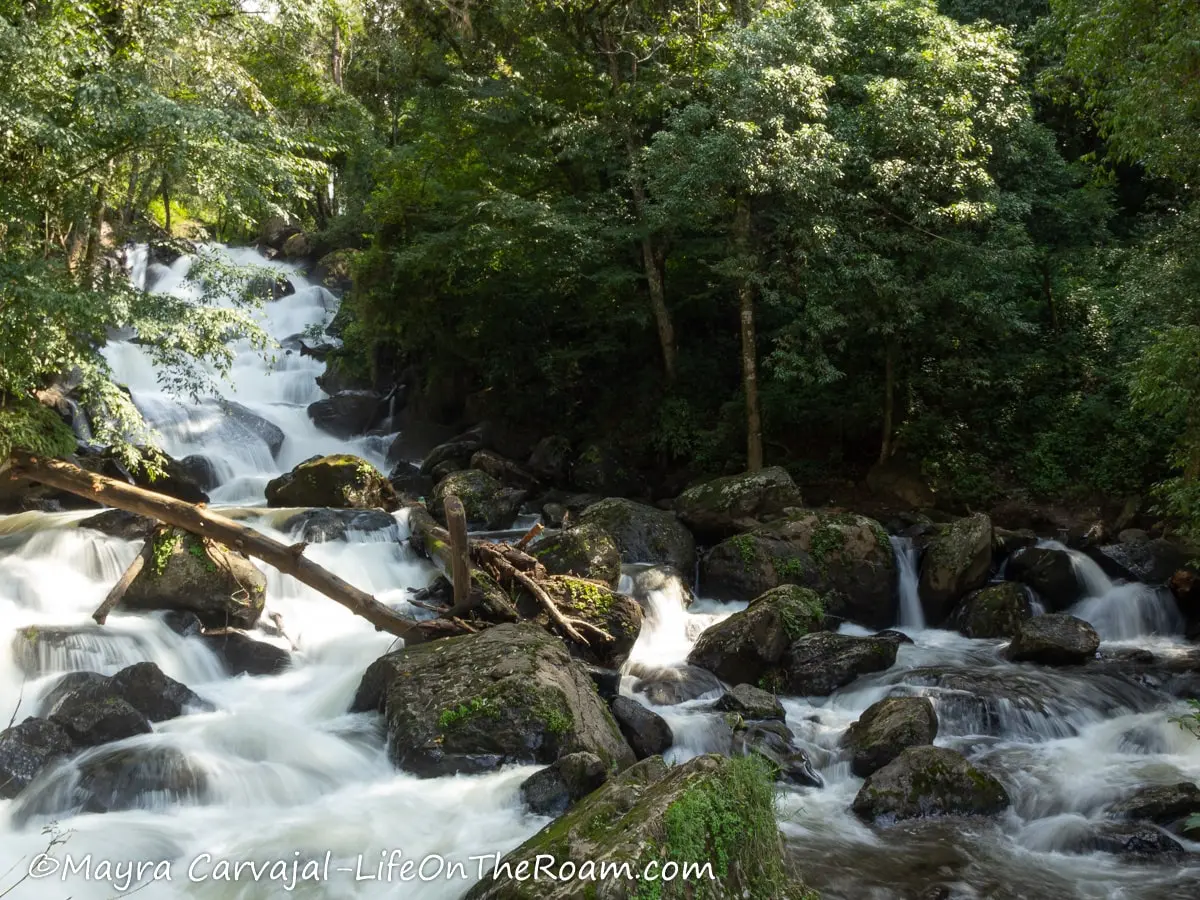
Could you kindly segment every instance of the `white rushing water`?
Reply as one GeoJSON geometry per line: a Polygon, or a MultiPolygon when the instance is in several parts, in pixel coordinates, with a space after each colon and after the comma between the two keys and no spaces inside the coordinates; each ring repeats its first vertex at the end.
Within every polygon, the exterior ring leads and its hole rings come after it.
{"type": "MultiPolygon", "coordinates": [[[[207,790],[183,803],[150,798],[144,808],[118,813],[61,815],[54,824],[66,837],[54,853],[80,860],[173,860],[172,881],[152,881],[136,892],[149,900],[188,898],[460,898],[479,871],[471,856],[508,851],[547,824],[522,810],[517,787],[534,769],[516,766],[490,775],[421,780],[393,769],[376,716],[346,714],[366,665],[390,648],[393,639],[286,576],[266,567],[268,611],[281,615],[287,638],[259,635],[284,647],[294,641],[293,665],[279,676],[228,678],[199,638],[178,636],[158,616],[114,614],[101,633],[89,616],[138,550],[138,544],[74,527],[82,515],[28,513],[0,519],[0,708],[36,715],[42,695],[67,671],[113,672],[135,661],[152,660],[215,707],[156,725],[153,733],[119,745],[176,751],[206,778],[207,790]],[[329,881],[299,884],[294,891],[244,875],[236,884],[213,877],[219,861],[322,860],[331,859],[329,881]],[[416,861],[432,855],[432,880],[398,884],[355,877],[355,867],[368,876],[392,850],[416,861]],[[438,856],[469,870],[436,873],[438,856]]],[[[896,538],[898,623],[916,643],[900,646],[897,665],[823,698],[784,697],[788,725],[826,783],[824,788],[788,789],[781,804],[781,824],[798,867],[826,898],[918,898],[933,884],[949,886],[955,898],[1038,900],[1042,898],[1195,898],[1200,896],[1200,867],[1192,862],[1136,863],[1078,850],[1109,804],[1146,784],[1200,780],[1200,744],[1166,719],[1181,708],[1163,680],[1126,678],[1115,665],[1086,673],[1009,664],[1000,657],[1003,641],[973,641],[925,626],[917,590],[918,557],[911,543],[896,538]],[[842,734],[872,702],[894,693],[928,695],[939,712],[939,744],[955,748],[995,770],[1014,798],[1013,810],[995,822],[917,823],[879,832],[852,817],[848,806],[861,785],[838,748],[842,734]]],[[[218,475],[213,504],[262,506],[265,481],[315,453],[352,452],[383,466],[383,437],[341,441],[313,428],[304,407],[323,396],[315,381],[323,366],[312,358],[277,352],[273,363],[240,346],[226,396],[280,427],[286,436],[277,458],[256,432],[236,425],[213,404],[182,404],[162,391],[148,357],[134,343],[116,342],[107,355],[172,456],[205,455],[218,475]]],[[[722,687],[685,664],[702,629],[745,606],[695,598],[672,572],[631,565],[621,583],[646,608],[646,623],[624,671],[623,691],[666,717],[676,735],[672,761],[730,748],[729,726],[710,706],[722,687]],[[684,702],[654,705],[655,687],[684,702]]],[[[1163,658],[1184,658],[1174,609],[1146,586],[1114,584],[1088,558],[1072,553],[1089,596],[1076,607],[1106,638],[1148,647],[1163,658]]],[[[396,607],[434,574],[403,542],[408,528],[399,514],[395,530],[310,546],[306,553],[338,575],[396,607]]],[[[110,879],[18,880],[50,840],[42,830],[55,815],[31,815],[20,799],[0,802],[0,895],[19,900],[107,900],[121,893],[110,879]]],[[[267,305],[262,322],[278,341],[330,320],[337,299],[284,264],[269,263],[292,278],[296,293],[267,305]]],[[[184,258],[169,267],[148,265],[142,252],[133,254],[134,275],[159,290],[195,297],[184,258]]],[[[69,788],[78,766],[108,747],[71,761],[36,790],[42,797],[69,788]]],[[[265,510],[249,524],[284,540],[285,516],[265,510]]],[[[251,250],[222,251],[233,261],[263,263],[251,250]]]]}

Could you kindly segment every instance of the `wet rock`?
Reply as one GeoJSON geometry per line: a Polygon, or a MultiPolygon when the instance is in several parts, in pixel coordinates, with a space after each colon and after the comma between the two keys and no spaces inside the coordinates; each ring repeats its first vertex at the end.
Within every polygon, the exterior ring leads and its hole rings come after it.
{"type": "Polygon", "coordinates": [[[1063,550],[1044,547],[1032,547],[1019,552],[1009,559],[1005,572],[1005,578],[1027,585],[1035,591],[1039,599],[1052,611],[1063,611],[1085,596],[1085,587],[1076,572],[1069,553],[1063,550]]]}
{"type": "Polygon", "coordinates": [[[69,672],[50,688],[42,698],[39,705],[38,717],[47,718],[53,715],[61,704],[63,700],[79,689],[89,685],[109,685],[110,677],[96,672],[85,671],[69,672]]]}
{"type": "Polygon", "coordinates": [[[1015,582],[1004,582],[984,588],[970,595],[962,601],[951,615],[947,624],[970,639],[1013,638],[1022,623],[1032,617],[1033,611],[1025,586],[1015,582]]]}
{"type": "Polygon", "coordinates": [[[628,467],[613,448],[604,444],[588,444],[581,452],[571,465],[570,480],[573,486],[582,491],[611,496],[636,495],[642,493],[642,484],[635,471],[628,467]]]}
{"type": "Polygon", "coordinates": [[[448,463],[454,464],[454,471],[468,468],[473,455],[482,449],[482,440],[479,435],[467,434],[436,446],[423,458],[420,468],[422,474],[432,475],[435,469],[448,463]]]}
{"type": "Polygon", "coordinates": [[[278,674],[290,667],[291,658],[289,652],[269,642],[254,639],[241,632],[228,630],[220,633],[202,635],[201,640],[216,655],[230,675],[266,676],[278,674]]]}
{"type": "MultiPolygon", "coordinates": [[[[543,581],[542,586],[566,617],[584,620],[612,636],[612,641],[590,640],[586,646],[568,640],[569,651],[585,663],[611,669],[619,669],[626,660],[640,633],[643,619],[642,608],[636,601],[599,583],[569,576],[554,576],[543,581]]],[[[517,609],[524,619],[538,624],[557,636],[557,626],[552,623],[539,602],[522,588],[514,596],[517,609]]]]}
{"type": "Polygon", "coordinates": [[[260,439],[267,445],[273,458],[277,458],[285,440],[285,435],[282,429],[244,405],[234,401],[222,399],[218,403],[223,413],[237,426],[243,431],[260,439]]]}
{"type": "Polygon", "coordinates": [[[567,477],[571,451],[570,440],[561,436],[547,436],[539,441],[534,448],[528,460],[528,468],[537,476],[553,484],[563,484],[567,477]]]}
{"type": "Polygon", "coordinates": [[[502,624],[473,635],[445,639],[404,649],[376,661],[364,676],[355,706],[369,702],[378,687],[387,724],[389,753],[395,765],[423,777],[487,771],[512,763],[549,763],[564,755],[585,750],[597,754],[607,767],[625,768],[634,758],[607,706],[599,698],[584,668],[570,657],[562,643],[535,624],[502,624]]]}
{"type": "Polygon", "coordinates": [[[260,226],[259,239],[262,243],[275,250],[281,250],[288,238],[301,233],[302,229],[297,225],[289,223],[281,217],[271,217],[260,226]]]}
{"type": "Polygon", "coordinates": [[[824,787],[824,781],[814,768],[806,753],[794,745],[792,732],[782,722],[753,722],[734,730],[732,749],[735,756],[758,756],[768,761],[776,773],[777,779],[792,784],[813,787],[824,787]]]}
{"type": "Polygon", "coordinates": [[[520,788],[522,800],[529,810],[538,815],[557,817],[565,813],[570,806],[584,798],[605,783],[608,773],[601,759],[593,753],[579,752],[564,756],[523,782],[520,788]]]}
{"type": "Polygon", "coordinates": [[[207,627],[253,627],[261,615],[265,599],[266,580],[264,575],[246,556],[177,529],[166,529],[155,534],[153,556],[133,580],[121,601],[121,607],[128,610],[185,610],[194,612],[207,627]]]}
{"type": "Polygon", "coordinates": [[[661,755],[673,745],[674,738],[670,727],[664,719],[635,700],[618,695],[610,705],[614,717],[619,727],[638,759],[645,759],[652,756],[661,755]]]}
{"type": "Polygon", "coordinates": [[[208,457],[200,454],[192,454],[180,460],[180,466],[185,475],[203,491],[209,491],[218,486],[220,480],[216,467],[208,457]]]}
{"type": "Polygon", "coordinates": [[[516,463],[491,450],[483,449],[476,452],[471,456],[467,467],[485,472],[503,484],[523,490],[536,490],[539,485],[538,479],[516,463]]]}
{"type": "Polygon", "coordinates": [[[599,696],[606,702],[610,702],[620,695],[622,676],[620,670],[602,668],[585,664],[585,668],[595,687],[599,696]]]}
{"type": "MultiPolygon", "coordinates": [[[[528,875],[538,858],[553,857],[556,867],[568,862],[576,867],[620,866],[643,857],[647,847],[665,847],[671,810],[689,817],[688,832],[699,848],[727,848],[723,866],[714,862],[717,881],[710,886],[714,897],[780,897],[777,886],[785,881],[781,845],[773,832],[773,791],[766,765],[756,760],[730,760],[708,754],[668,768],[659,757],[644,760],[606,783],[500,861],[499,877],[484,877],[467,894],[465,900],[577,900],[594,887],[597,900],[616,900],[633,896],[638,884],[620,878],[593,882],[572,879],[538,881],[535,891],[528,875]],[[756,840],[729,840],[729,835],[754,835],[756,840]],[[708,815],[690,815],[699,808],[714,811],[708,815]]],[[[788,896],[798,897],[806,894],[802,885],[792,883],[788,896]]],[[[702,864],[711,860],[703,849],[691,862],[702,864]]]]}
{"type": "Polygon", "coordinates": [[[1155,785],[1142,788],[1132,795],[1110,806],[1107,813],[1114,818],[1136,821],[1151,822],[1181,834],[1189,816],[1200,815],[1200,787],[1191,782],[1181,782],[1170,785],[1155,785]]]}
{"type": "MultiPolygon", "coordinates": [[[[374,386],[372,379],[359,368],[355,364],[342,350],[330,347],[326,349],[308,348],[300,340],[296,348],[304,355],[323,354],[326,369],[315,379],[318,386],[327,394],[333,396],[352,391],[371,391],[374,386]]],[[[379,410],[381,417],[392,407],[391,401],[381,397],[379,410]]],[[[402,408],[402,402],[397,402],[397,406],[402,408]]],[[[343,315],[339,309],[338,317],[343,315]]],[[[404,400],[402,395],[397,399],[404,400]]]]}
{"type": "Polygon", "coordinates": [[[1015,553],[1035,545],[1038,539],[1036,533],[1029,529],[1011,530],[999,527],[993,527],[993,562],[998,566],[1015,553]]]}
{"type": "Polygon", "coordinates": [[[889,641],[899,646],[907,644],[911,645],[915,643],[911,637],[900,631],[893,629],[885,629],[875,633],[873,637],[883,640],[889,641]]]}
{"type": "Polygon", "coordinates": [[[930,540],[922,557],[919,586],[919,593],[927,622],[932,625],[940,625],[962,596],[984,585],[991,565],[993,536],[991,520],[984,514],[978,513],[940,527],[937,534],[930,540]]]}
{"type": "Polygon", "coordinates": [[[431,495],[430,512],[440,523],[445,524],[444,502],[446,497],[452,495],[457,496],[463,503],[469,525],[493,530],[507,528],[515,521],[525,497],[525,492],[504,487],[492,477],[481,471],[468,469],[449,474],[438,482],[431,495]]]}
{"type": "Polygon", "coordinates": [[[622,560],[627,563],[656,563],[670,565],[690,581],[695,565],[695,543],[691,534],[678,520],[672,512],[621,498],[609,498],[587,506],[578,517],[578,524],[598,527],[610,536],[618,549],[622,560]]]}
{"type": "Polygon", "coordinates": [[[830,632],[816,632],[794,641],[785,652],[780,670],[765,677],[775,682],[780,693],[802,696],[827,696],[863,675],[888,669],[896,662],[897,646],[893,642],[872,637],[858,637],[830,632]]]}
{"type": "Polygon", "coordinates": [[[16,797],[30,784],[43,769],[72,752],[75,746],[70,736],[63,727],[52,721],[36,718],[28,718],[23,722],[0,732],[0,800],[16,797]]]}
{"type": "Polygon", "coordinates": [[[388,513],[378,510],[364,510],[319,508],[307,510],[289,518],[283,523],[282,530],[300,540],[310,543],[350,540],[351,534],[373,534],[384,531],[397,531],[395,518],[388,513]]]}
{"type": "Polygon", "coordinates": [[[1131,540],[1085,549],[1086,553],[1097,562],[1109,577],[1158,585],[1166,584],[1174,573],[1188,562],[1191,557],[1184,547],[1162,538],[1152,539],[1142,533],[1131,540]]]}
{"type": "Polygon", "coordinates": [[[212,706],[197,695],[185,685],[169,677],[153,662],[141,662],[123,669],[109,679],[109,688],[152,722],[161,722],[180,716],[190,709],[211,710],[212,706]]]}
{"type": "Polygon", "coordinates": [[[301,260],[311,255],[312,251],[312,240],[309,235],[299,232],[287,237],[279,251],[284,258],[292,260],[301,260]]]}
{"type": "Polygon", "coordinates": [[[1160,830],[1149,825],[1131,824],[1103,825],[1094,831],[1089,842],[1091,849],[1124,857],[1147,858],[1181,858],[1184,854],[1183,846],[1160,830]]]}
{"type": "Polygon", "coordinates": [[[1009,795],[999,781],[989,774],[977,768],[958,752],[939,747],[924,746],[907,748],[894,760],[868,777],[853,802],[852,809],[861,819],[878,824],[886,824],[909,819],[948,815],[996,815],[1010,805],[1009,795]]]}
{"type": "Polygon", "coordinates": [[[80,763],[76,790],[83,796],[82,811],[92,813],[103,813],[141,808],[152,808],[200,801],[207,789],[207,779],[204,771],[193,763],[184,753],[173,747],[131,747],[106,752],[89,757],[80,763]]]}
{"type": "Polygon", "coordinates": [[[586,523],[541,538],[531,546],[529,552],[539,560],[551,574],[571,575],[602,582],[615,589],[620,579],[622,559],[617,546],[608,532],[593,523],[586,523]]]}
{"type": "Polygon", "coordinates": [[[1085,621],[1066,614],[1049,614],[1034,617],[1023,623],[1007,650],[1007,657],[1014,662],[1032,662],[1044,665],[1072,665],[1081,664],[1094,657],[1100,644],[1099,636],[1093,627],[1085,621]]]}
{"type": "Polygon", "coordinates": [[[308,415],[317,428],[336,437],[347,439],[364,434],[382,420],[381,397],[373,391],[351,390],[339,393],[311,404],[308,408],[308,415]]]}
{"type": "Polygon", "coordinates": [[[12,639],[13,659],[22,672],[31,678],[64,671],[104,669],[121,665],[131,657],[146,656],[149,650],[138,635],[125,633],[101,626],[82,625],[78,626],[29,626],[14,633],[12,639]]]}
{"type": "Polygon", "coordinates": [[[645,695],[651,704],[659,706],[675,705],[699,698],[722,689],[720,680],[709,671],[695,666],[688,665],[667,667],[652,670],[640,669],[634,673],[638,678],[633,687],[633,692],[645,695]]]}
{"type": "Polygon", "coordinates": [[[57,703],[51,720],[65,731],[73,743],[81,747],[90,747],[152,732],[150,720],[126,701],[115,695],[108,684],[83,684],[57,703]]]}
{"type": "Polygon", "coordinates": [[[898,758],[909,747],[931,745],[938,732],[938,719],[930,699],[914,697],[889,697],[870,706],[842,737],[841,744],[852,752],[851,771],[857,776],[865,778],[898,758]]]}
{"type": "Polygon", "coordinates": [[[782,704],[775,695],[749,684],[739,684],[720,697],[716,704],[717,709],[738,714],[745,720],[785,720],[786,713],[782,704]]]}
{"type": "Polygon", "coordinates": [[[766,518],[782,514],[786,509],[803,505],[801,494],[790,475],[781,467],[770,467],[757,472],[718,478],[688,489],[676,499],[675,507],[680,519],[697,535],[711,539],[720,539],[757,527],[766,518]]]}
{"type": "Polygon", "coordinates": [[[411,500],[418,500],[429,496],[432,492],[435,482],[431,476],[422,474],[419,466],[414,463],[402,461],[396,464],[388,475],[388,479],[396,493],[411,500]]]}
{"type": "Polygon", "coordinates": [[[270,482],[266,489],[267,502],[270,507],[321,507],[395,510],[398,505],[398,499],[390,483],[367,461],[353,455],[333,455],[322,457],[313,457],[270,482]]]}
{"type": "Polygon", "coordinates": [[[79,522],[79,527],[92,529],[108,536],[132,541],[145,539],[158,523],[151,518],[120,510],[112,509],[87,518],[79,522]]]}
{"type": "Polygon", "coordinates": [[[873,520],[854,514],[812,510],[792,510],[784,517],[754,531],[724,540],[701,558],[700,579],[706,594],[721,599],[747,600],[782,584],[796,584],[813,589],[825,599],[827,612],[879,629],[895,622],[895,558],[884,528],[873,520]]]}
{"type": "Polygon", "coordinates": [[[723,680],[731,684],[756,683],[768,672],[780,664],[786,650],[794,640],[824,627],[824,602],[814,591],[794,585],[781,585],[762,594],[746,608],[711,626],[700,635],[688,657],[689,663],[712,671],[723,680]]]}
{"type": "MultiPolygon", "coordinates": [[[[193,504],[209,502],[209,495],[192,479],[189,467],[169,456],[163,455],[161,461],[161,470],[154,476],[142,469],[132,473],[132,483],[145,489],[193,504]]],[[[124,470],[108,473],[123,481],[124,470]]]]}

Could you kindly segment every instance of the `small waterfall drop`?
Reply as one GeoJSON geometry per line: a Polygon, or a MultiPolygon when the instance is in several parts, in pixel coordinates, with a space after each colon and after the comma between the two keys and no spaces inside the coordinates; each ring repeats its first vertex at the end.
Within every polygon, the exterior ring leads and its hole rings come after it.
{"type": "Polygon", "coordinates": [[[899,617],[899,628],[914,630],[924,630],[926,626],[923,609],[919,595],[919,553],[911,538],[891,535],[890,540],[896,562],[899,617]]]}

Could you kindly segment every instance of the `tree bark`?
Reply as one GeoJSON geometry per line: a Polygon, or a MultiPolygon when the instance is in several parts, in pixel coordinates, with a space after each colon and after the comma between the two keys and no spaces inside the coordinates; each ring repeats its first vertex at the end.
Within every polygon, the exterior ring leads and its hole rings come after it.
{"type": "Polygon", "coordinates": [[[734,227],[736,251],[748,268],[738,286],[740,319],[743,392],[747,419],[747,471],[758,472],[763,468],[763,452],[761,418],[758,388],[756,334],[754,311],[754,291],[749,274],[750,246],[750,209],[748,199],[743,191],[738,193],[734,227]]]}
{"type": "MultiPolygon", "coordinates": [[[[97,186],[92,209],[90,213],[86,247],[81,269],[83,279],[89,286],[93,284],[96,264],[99,254],[99,249],[102,237],[106,196],[106,182],[101,181],[97,186]]],[[[112,167],[111,162],[109,166],[110,172],[112,167]]]]}
{"type": "Polygon", "coordinates": [[[154,537],[147,538],[142,549],[108,594],[103,602],[92,615],[98,625],[104,625],[108,615],[119,603],[130,586],[143,569],[148,561],[153,551],[154,537]]]}
{"type": "Polygon", "coordinates": [[[304,544],[289,546],[276,541],[250,528],[212,512],[202,505],[195,505],[88,472],[72,464],[15,450],[10,459],[12,475],[54,487],[113,507],[153,518],[201,537],[212,539],[269,564],[342,605],[379,629],[415,643],[425,639],[424,625],[404,618],[372,597],[303,556],[304,544]]]}
{"type": "Polygon", "coordinates": [[[453,588],[453,609],[458,610],[465,609],[468,605],[471,591],[470,554],[466,514],[463,504],[455,495],[445,497],[444,506],[450,540],[451,570],[451,580],[453,588]]]}
{"type": "Polygon", "coordinates": [[[890,458],[894,450],[892,439],[894,427],[895,356],[896,350],[894,341],[889,341],[886,351],[885,360],[885,390],[883,427],[879,463],[884,463],[890,458]]]}

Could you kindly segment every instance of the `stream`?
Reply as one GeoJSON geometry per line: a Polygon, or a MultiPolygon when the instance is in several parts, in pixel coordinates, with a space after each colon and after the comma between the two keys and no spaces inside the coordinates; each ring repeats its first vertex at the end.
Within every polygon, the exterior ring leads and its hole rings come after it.
{"type": "MultiPolygon", "coordinates": [[[[489,775],[419,779],[392,768],[375,714],[346,714],[364,669],[394,643],[338,605],[267,566],[267,609],[280,614],[296,647],[291,668],[274,677],[226,677],[216,658],[197,639],[178,635],[157,615],[113,614],[102,630],[89,618],[141,545],[75,526],[87,512],[0,516],[0,710],[23,720],[64,673],[83,670],[111,673],[137,661],[150,660],[216,707],[160,723],[130,743],[175,748],[206,775],[207,790],[191,804],[149,800],[143,809],[103,814],[29,815],[21,798],[0,802],[0,897],[47,847],[49,824],[64,836],[57,857],[174,862],[171,879],[145,877],[142,898],[387,897],[458,900],[479,874],[475,857],[512,850],[550,821],[523,811],[517,789],[536,767],[511,767],[489,775]],[[333,870],[327,881],[282,885],[220,879],[218,861],[326,859],[333,870]],[[398,849],[406,859],[445,861],[403,887],[373,877],[379,861],[398,849]],[[17,653],[9,633],[56,627],[73,630],[71,640],[40,646],[35,661],[17,653]]],[[[1008,663],[999,656],[1005,641],[974,640],[925,626],[916,594],[917,553],[897,537],[897,626],[914,640],[900,647],[896,665],[824,698],[783,697],[789,726],[825,781],[824,788],[787,788],[780,798],[779,817],[790,855],[810,885],[827,898],[1200,898],[1200,860],[1134,861],[1087,850],[1086,837],[1109,804],[1148,784],[1200,783],[1200,742],[1168,720],[1182,711],[1180,678],[1200,685],[1200,650],[1185,642],[1171,595],[1144,585],[1114,583],[1084,554],[1071,555],[1089,595],[1071,611],[1098,628],[1104,666],[1061,670],[1008,663]],[[870,704],[892,693],[929,696],[940,720],[937,744],[957,749],[998,776],[1013,797],[1013,808],[995,821],[925,821],[878,830],[860,823],[848,809],[862,782],[836,750],[840,736],[870,704]],[[1157,666],[1135,669],[1121,662],[1134,649],[1153,652],[1157,666]]],[[[299,538],[282,530],[292,511],[266,510],[262,493],[267,481],[314,454],[354,453],[385,470],[390,435],[341,440],[315,429],[305,407],[325,396],[315,382],[324,364],[280,349],[271,360],[240,346],[225,394],[281,428],[287,437],[276,459],[260,436],[231,422],[215,403],[183,404],[161,391],[152,362],[136,343],[113,342],[105,354],[171,456],[206,455],[217,475],[213,507],[259,507],[246,523],[283,541],[299,538]]],[[[638,679],[681,665],[702,628],[744,606],[691,598],[679,580],[651,567],[628,566],[622,588],[640,599],[648,615],[621,690],[648,704],[638,679]]],[[[426,586],[436,571],[409,548],[403,511],[392,528],[307,547],[311,559],[402,612],[410,589],[426,586]]],[[[233,263],[268,265],[288,275],[297,290],[262,310],[263,326],[280,342],[332,319],[338,298],[282,262],[266,262],[251,249],[220,249],[233,263]]],[[[727,748],[728,733],[709,693],[681,704],[655,707],[676,733],[670,761],[727,748]]],[[[19,884],[8,898],[107,900],[124,892],[110,879],[57,874],[19,884]]],[[[185,278],[189,257],[168,266],[147,265],[143,249],[135,258],[134,277],[154,290],[199,298],[185,278]]],[[[28,790],[49,797],[69,783],[88,750],[28,790]]]]}

